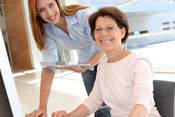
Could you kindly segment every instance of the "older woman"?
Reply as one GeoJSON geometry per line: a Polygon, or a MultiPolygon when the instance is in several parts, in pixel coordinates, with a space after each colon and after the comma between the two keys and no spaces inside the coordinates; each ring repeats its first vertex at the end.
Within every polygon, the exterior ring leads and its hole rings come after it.
{"type": "Polygon", "coordinates": [[[153,68],[151,63],[148,59],[143,56],[123,48],[122,44],[126,43],[129,33],[129,26],[127,18],[125,14],[118,9],[114,7],[105,7],[94,13],[90,16],[89,21],[91,29],[91,33],[100,49],[104,51],[108,58],[104,60],[100,63],[98,67],[97,76],[94,87],[89,97],[77,108],[73,111],[68,114],[64,111],[59,111],[52,113],[52,117],[83,117],[91,114],[97,110],[100,106],[103,101],[111,108],[111,116],[114,117],[160,117],[160,116],[155,106],[155,103],[153,97],[153,68]]]}

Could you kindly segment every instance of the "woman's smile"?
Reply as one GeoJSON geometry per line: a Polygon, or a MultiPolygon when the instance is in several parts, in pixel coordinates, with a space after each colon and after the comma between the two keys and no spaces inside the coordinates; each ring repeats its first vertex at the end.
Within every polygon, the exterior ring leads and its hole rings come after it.
{"type": "Polygon", "coordinates": [[[101,44],[108,44],[114,39],[106,39],[104,40],[100,40],[101,44]]]}
{"type": "Polygon", "coordinates": [[[56,19],[56,13],[55,15],[48,18],[48,19],[52,21],[56,19]]]}

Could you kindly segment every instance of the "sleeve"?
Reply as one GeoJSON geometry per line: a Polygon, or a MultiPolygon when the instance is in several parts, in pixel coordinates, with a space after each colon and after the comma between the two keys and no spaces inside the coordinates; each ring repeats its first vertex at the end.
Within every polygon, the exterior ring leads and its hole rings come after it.
{"type": "MultiPolygon", "coordinates": [[[[46,34],[44,34],[44,38],[45,42],[44,49],[42,51],[42,58],[41,62],[56,63],[54,62],[58,61],[58,53],[56,49],[57,46],[55,41],[52,39],[46,34]]],[[[42,65],[41,64],[42,68],[46,68],[49,69],[53,71],[55,71],[55,68],[47,65],[42,65]]]]}
{"type": "Polygon", "coordinates": [[[155,105],[153,97],[153,69],[152,64],[148,59],[144,58],[141,58],[137,59],[132,69],[134,71],[132,72],[134,77],[133,76],[134,88],[134,100],[135,104],[142,104],[146,108],[149,113],[150,111],[150,109],[155,105]]]}
{"type": "MultiPolygon", "coordinates": [[[[101,96],[100,87],[100,79],[99,75],[100,77],[99,73],[100,72],[98,69],[99,72],[97,72],[96,80],[94,84],[93,90],[91,92],[89,96],[82,104],[83,104],[88,107],[90,114],[95,113],[93,112],[97,112],[95,111],[98,110],[101,105],[103,101],[101,96]]],[[[99,67],[98,68],[99,70],[99,67]]]]}
{"type": "Polygon", "coordinates": [[[80,10],[76,13],[76,17],[77,17],[80,23],[85,29],[86,32],[88,36],[89,41],[90,41],[95,48],[93,49],[100,50],[101,50],[97,45],[91,34],[91,30],[89,24],[89,18],[92,13],[90,9],[88,8],[86,9],[80,10]]]}

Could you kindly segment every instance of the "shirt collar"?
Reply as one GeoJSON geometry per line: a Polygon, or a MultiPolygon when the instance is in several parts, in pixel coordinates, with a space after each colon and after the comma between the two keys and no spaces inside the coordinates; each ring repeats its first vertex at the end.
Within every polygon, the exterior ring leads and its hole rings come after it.
{"type": "MultiPolygon", "coordinates": [[[[64,16],[67,24],[68,30],[72,28],[70,27],[78,22],[78,21],[75,15],[70,15],[72,16],[64,16]]],[[[47,26],[48,28],[46,29],[49,29],[45,32],[52,32],[49,27],[52,27],[55,34],[60,34],[60,35],[64,34],[59,32],[60,31],[56,31],[59,30],[61,31],[61,29],[60,29],[53,24],[45,24],[49,26],[47,26]],[[57,29],[57,28],[58,28],[59,29],[57,29]]]]}
{"type": "Polygon", "coordinates": [[[71,28],[71,26],[77,23],[78,21],[76,17],[74,16],[76,15],[73,15],[69,16],[65,16],[65,17],[67,24],[68,27],[71,28]]]}

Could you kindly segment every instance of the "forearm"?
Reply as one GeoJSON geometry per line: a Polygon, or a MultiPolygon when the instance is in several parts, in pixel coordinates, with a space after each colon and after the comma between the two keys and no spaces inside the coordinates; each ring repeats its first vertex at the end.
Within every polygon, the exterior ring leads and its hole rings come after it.
{"type": "Polygon", "coordinates": [[[41,79],[40,94],[40,103],[39,107],[40,109],[44,109],[47,110],[47,105],[48,99],[50,92],[53,79],[54,75],[54,72],[52,70],[46,69],[44,69],[42,70],[41,79]]]}
{"type": "Polygon", "coordinates": [[[90,115],[89,110],[85,105],[82,104],[73,111],[68,114],[68,117],[85,117],[89,115],[89,113],[90,115]]]}
{"type": "Polygon", "coordinates": [[[129,117],[148,117],[149,116],[148,112],[144,106],[140,104],[136,104],[131,111],[129,115],[129,117]]]}
{"type": "Polygon", "coordinates": [[[95,56],[91,57],[88,61],[84,62],[92,65],[91,66],[90,65],[88,69],[96,65],[106,56],[104,52],[102,51],[98,51],[93,55],[95,56]]]}

